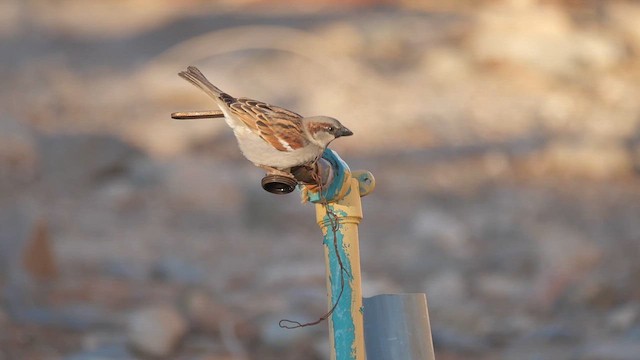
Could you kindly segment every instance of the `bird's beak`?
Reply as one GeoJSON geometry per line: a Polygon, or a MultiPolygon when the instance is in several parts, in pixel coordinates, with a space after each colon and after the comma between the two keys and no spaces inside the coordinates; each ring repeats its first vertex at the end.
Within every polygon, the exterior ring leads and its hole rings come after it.
{"type": "Polygon", "coordinates": [[[339,137],[345,136],[349,136],[353,135],[353,132],[347,128],[345,127],[341,127],[341,128],[337,130],[335,134],[336,138],[339,137]]]}

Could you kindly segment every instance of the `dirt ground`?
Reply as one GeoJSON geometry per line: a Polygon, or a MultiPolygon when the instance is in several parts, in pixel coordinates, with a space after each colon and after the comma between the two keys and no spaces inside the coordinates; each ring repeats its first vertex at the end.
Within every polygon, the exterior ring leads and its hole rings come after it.
{"type": "Polygon", "coordinates": [[[322,242],[312,205],[300,203],[299,195],[274,196],[260,189],[263,173],[241,157],[230,129],[220,120],[175,121],[170,112],[215,108],[206,96],[176,75],[188,65],[197,65],[216,85],[233,95],[259,99],[308,115],[322,114],[338,118],[356,134],[331,145],[353,169],[368,169],[376,176],[376,191],[363,199],[364,217],[360,230],[364,294],[426,292],[437,359],[532,359],[640,360],[640,100],[640,4],[629,1],[545,1],[523,0],[470,2],[370,1],[324,2],[156,0],[84,1],[5,0],[0,5],[0,250],[0,359],[177,359],[329,359],[327,324],[295,330],[279,329],[280,318],[313,321],[327,309],[322,242]]]}

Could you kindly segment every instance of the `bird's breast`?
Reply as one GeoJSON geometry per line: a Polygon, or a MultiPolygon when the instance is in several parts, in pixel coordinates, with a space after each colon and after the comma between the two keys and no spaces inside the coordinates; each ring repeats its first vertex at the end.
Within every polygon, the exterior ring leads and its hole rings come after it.
{"type": "Polygon", "coordinates": [[[234,129],[234,133],[238,141],[239,146],[244,156],[256,165],[263,165],[280,169],[285,169],[311,162],[315,159],[322,153],[323,149],[313,144],[291,151],[280,151],[276,149],[250,130],[246,128],[239,127],[234,129]]]}

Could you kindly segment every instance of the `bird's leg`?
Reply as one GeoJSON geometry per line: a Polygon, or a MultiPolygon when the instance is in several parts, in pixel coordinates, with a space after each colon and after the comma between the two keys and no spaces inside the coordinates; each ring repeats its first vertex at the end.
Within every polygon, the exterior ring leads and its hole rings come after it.
{"type": "Polygon", "coordinates": [[[294,177],[290,172],[282,170],[272,167],[264,165],[257,165],[261,168],[266,171],[268,175],[279,175],[291,178],[295,178],[294,177]]]}
{"type": "Polygon", "coordinates": [[[318,181],[318,171],[316,163],[306,164],[297,166],[290,169],[291,174],[300,182],[306,185],[310,185],[315,184],[317,185],[318,181]]]}

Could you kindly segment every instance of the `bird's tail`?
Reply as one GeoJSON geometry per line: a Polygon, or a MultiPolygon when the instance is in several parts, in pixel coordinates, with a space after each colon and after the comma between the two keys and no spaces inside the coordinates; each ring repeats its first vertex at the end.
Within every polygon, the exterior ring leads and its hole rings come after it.
{"type": "Polygon", "coordinates": [[[202,73],[199,69],[194,66],[189,66],[186,71],[179,72],[179,76],[183,78],[199,88],[215,99],[218,100],[224,92],[212,84],[202,73]]]}

